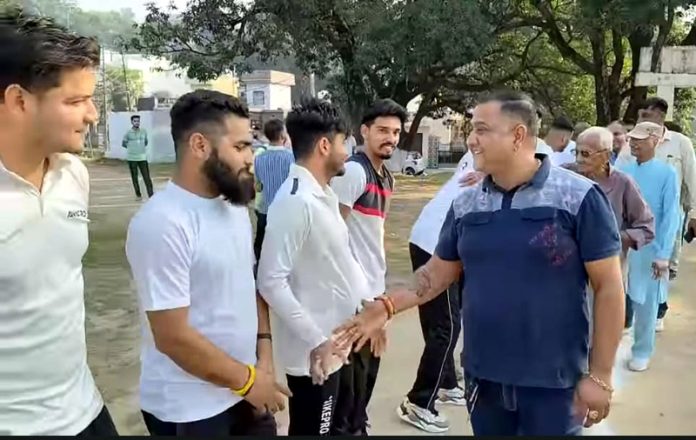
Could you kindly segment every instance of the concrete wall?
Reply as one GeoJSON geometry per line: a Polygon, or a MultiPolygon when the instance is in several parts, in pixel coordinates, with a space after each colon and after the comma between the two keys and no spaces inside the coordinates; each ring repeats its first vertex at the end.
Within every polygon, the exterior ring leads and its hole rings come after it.
{"type": "MultiPolygon", "coordinates": [[[[148,160],[151,163],[173,163],[175,159],[174,143],[171,137],[171,122],[168,110],[156,110],[150,111],[137,112],[141,117],[141,127],[147,130],[149,135],[148,160]]],[[[115,112],[110,114],[109,121],[109,141],[105,153],[105,157],[113,159],[126,160],[127,150],[121,146],[124,134],[131,128],[130,118],[133,113],[129,112],[115,112]]]]}
{"type": "Polygon", "coordinates": [[[292,106],[292,99],[291,92],[292,90],[290,86],[283,85],[277,84],[271,84],[269,88],[270,92],[270,105],[268,110],[274,110],[281,109],[287,111],[291,110],[292,106]]]}
{"type": "Polygon", "coordinates": [[[292,107],[291,87],[286,85],[263,83],[245,83],[245,94],[247,104],[251,110],[259,111],[268,110],[276,110],[281,109],[288,112],[292,107]],[[264,101],[263,105],[255,105],[253,96],[254,92],[260,92],[264,93],[264,101]]]}
{"type": "Polygon", "coordinates": [[[246,100],[247,104],[250,109],[259,111],[266,110],[270,109],[270,105],[271,91],[270,84],[254,83],[247,83],[243,88],[245,91],[246,100]],[[254,92],[262,92],[264,97],[263,103],[262,105],[254,103],[254,92]]]}

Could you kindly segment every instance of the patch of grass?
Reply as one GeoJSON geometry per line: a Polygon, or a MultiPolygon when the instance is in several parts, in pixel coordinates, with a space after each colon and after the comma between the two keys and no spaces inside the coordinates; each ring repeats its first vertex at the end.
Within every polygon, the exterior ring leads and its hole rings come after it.
{"type": "Polygon", "coordinates": [[[424,177],[416,177],[400,176],[397,180],[395,189],[385,227],[385,249],[387,254],[388,268],[388,284],[400,283],[411,276],[412,269],[408,247],[411,230],[422,208],[451,176],[451,172],[442,172],[424,177]]]}

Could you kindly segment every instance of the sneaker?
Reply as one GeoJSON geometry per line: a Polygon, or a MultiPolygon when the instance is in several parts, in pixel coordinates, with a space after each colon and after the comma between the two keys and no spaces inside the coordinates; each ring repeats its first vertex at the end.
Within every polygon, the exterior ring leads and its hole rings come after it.
{"type": "Polygon", "coordinates": [[[647,370],[649,366],[649,359],[645,359],[645,360],[633,358],[628,362],[628,369],[634,372],[642,372],[647,370]]]}
{"type": "Polygon", "coordinates": [[[664,319],[665,318],[658,318],[656,324],[655,331],[659,333],[659,332],[663,332],[665,328],[664,319]]]}
{"type": "Polygon", "coordinates": [[[443,433],[449,430],[450,426],[449,422],[444,416],[437,414],[413,404],[406,398],[399,406],[397,409],[397,414],[400,419],[409,424],[417,428],[430,433],[443,433]]]}
{"type": "Polygon", "coordinates": [[[464,389],[460,387],[456,387],[450,390],[440,389],[438,397],[437,402],[442,404],[446,404],[458,406],[466,406],[466,402],[465,393],[464,389]]]}

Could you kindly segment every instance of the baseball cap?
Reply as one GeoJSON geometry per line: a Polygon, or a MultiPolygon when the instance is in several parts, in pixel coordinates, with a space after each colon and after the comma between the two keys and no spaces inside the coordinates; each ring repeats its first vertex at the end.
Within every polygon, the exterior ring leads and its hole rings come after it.
{"type": "Polygon", "coordinates": [[[641,122],[634,127],[627,135],[628,137],[638,139],[640,140],[645,139],[651,136],[655,136],[660,137],[662,134],[662,127],[659,125],[652,122],[641,122]]]}

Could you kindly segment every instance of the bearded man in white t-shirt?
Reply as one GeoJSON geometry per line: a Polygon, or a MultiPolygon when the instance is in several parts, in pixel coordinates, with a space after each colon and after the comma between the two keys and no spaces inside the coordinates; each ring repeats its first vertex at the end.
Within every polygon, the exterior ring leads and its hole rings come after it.
{"type": "Polygon", "coordinates": [[[94,39],[78,36],[44,18],[31,17],[16,10],[3,10],[0,14],[0,199],[0,435],[44,435],[113,436],[117,433],[88,367],[85,333],[84,282],[81,263],[88,246],[89,175],[86,168],[76,155],[82,151],[85,135],[98,116],[92,98],[97,80],[94,70],[99,64],[99,46],[94,39]]]}
{"type": "Polygon", "coordinates": [[[254,196],[253,155],[248,108],[236,98],[216,91],[198,90],[181,97],[171,110],[172,135],[177,151],[177,164],[173,179],[141,208],[131,222],[128,232],[126,251],[135,282],[143,317],[141,359],[140,402],[145,424],[152,435],[209,436],[248,435],[271,436],[277,434],[273,413],[283,408],[287,389],[276,383],[272,365],[272,349],[267,306],[256,294],[251,224],[247,206],[254,196]]]}

